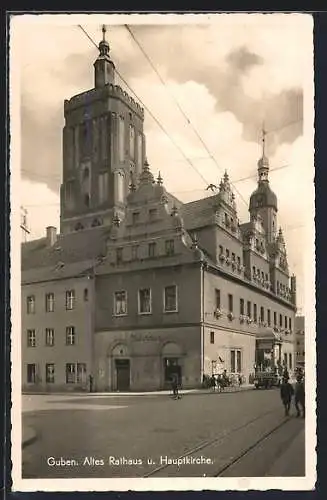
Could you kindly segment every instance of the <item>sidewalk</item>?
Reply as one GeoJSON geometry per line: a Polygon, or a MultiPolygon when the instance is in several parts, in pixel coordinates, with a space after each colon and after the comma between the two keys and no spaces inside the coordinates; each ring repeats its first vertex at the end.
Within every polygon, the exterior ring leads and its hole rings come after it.
{"type": "MultiPolygon", "coordinates": [[[[107,397],[122,397],[145,396],[165,396],[173,394],[171,390],[162,390],[160,391],[134,392],[121,392],[117,391],[113,392],[94,392],[90,393],[85,391],[81,392],[28,392],[22,393],[26,396],[44,395],[49,396],[68,396],[72,398],[77,397],[107,397]]],[[[195,394],[206,394],[213,393],[219,394],[217,390],[215,392],[211,389],[204,389],[201,388],[197,389],[181,389],[180,392],[182,395],[195,394]]],[[[234,393],[252,389],[255,387],[252,385],[245,385],[245,384],[240,387],[228,387],[220,394],[229,393],[234,393]]]]}

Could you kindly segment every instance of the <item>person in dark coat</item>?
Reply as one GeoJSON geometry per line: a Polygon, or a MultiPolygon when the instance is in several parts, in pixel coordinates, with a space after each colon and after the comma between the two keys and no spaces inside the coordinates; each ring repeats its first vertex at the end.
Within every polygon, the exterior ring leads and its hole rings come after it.
{"type": "Polygon", "coordinates": [[[90,373],[89,378],[89,392],[92,393],[93,391],[93,377],[90,373]]]}
{"type": "Polygon", "coordinates": [[[302,411],[302,416],[304,419],[305,415],[305,393],[304,382],[302,374],[301,374],[297,376],[297,381],[295,387],[295,396],[294,400],[295,406],[297,413],[297,417],[301,417],[301,413],[300,408],[302,411]]]}
{"type": "Polygon", "coordinates": [[[178,393],[178,378],[176,374],[173,374],[171,378],[171,384],[173,392],[173,395],[177,400],[179,396],[178,393]]]}
{"type": "Polygon", "coordinates": [[[289,379],[288,377],[284,377],[280,388],[280,393],[281,399],[285,409],[285,416],[289,416],[289,413],[291,404],[291,400],[294,393],[294,391],[293,386],[289,383],[289,379]]]}

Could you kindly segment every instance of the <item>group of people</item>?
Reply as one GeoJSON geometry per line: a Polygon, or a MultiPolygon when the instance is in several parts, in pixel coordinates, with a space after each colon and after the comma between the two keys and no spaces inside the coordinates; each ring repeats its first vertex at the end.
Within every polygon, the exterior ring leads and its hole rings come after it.
{"type": "Polygon", "coordinates": [[[280,394],[281,398],[285,411],[285,416],[289,416],[293,395],[294,397],[294,404],[296,411],[296,416],[298,417],[302,416],[304,419],[305,415],[305,394],[304,375],[300,369],[296,376],[296,382],[294,387],[289,381],[289,375],[287,370],[284,370],[282,382],[280,388],[280,394]]]}

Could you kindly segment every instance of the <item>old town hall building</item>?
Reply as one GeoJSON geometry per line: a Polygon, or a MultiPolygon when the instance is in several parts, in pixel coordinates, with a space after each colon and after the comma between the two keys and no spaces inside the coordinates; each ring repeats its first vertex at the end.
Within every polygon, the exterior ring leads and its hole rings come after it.
{"type": "Polygon", "coordinates": [[[99,55],[95,63],[95,87],[64,102],[65,125],[63,132],[63,179],[61,189],[61,211],[60,234],[54,227],[48,227],[44,238],[22,244],[22,385],[24,391],[85,390],[91,374],[95,391],[156,390],[166,387],[173,372],[179,373],[184,388],[199,387],[204,374],[210,375],[224,369],[229,373],[241,374],[247,382],[255,366],[269,363],[287,365],[290,370],[294,369],[294,323],[296,307],[296,280],[289,275],[284,237],[277,221],[277,198],[269,186],[269,163],[263,152],[258,164],[258,185],[249,201],[249,222],[240,223],[234,196],[227,172],[223,177],[216,193],[206,198],[184,204],[166,191],[160,173],[156,180],[146,159],[143,127],[144,110],[115,83],[115,66],[109,55],[109,46],[105,38],[99,43],[99,55]]]}

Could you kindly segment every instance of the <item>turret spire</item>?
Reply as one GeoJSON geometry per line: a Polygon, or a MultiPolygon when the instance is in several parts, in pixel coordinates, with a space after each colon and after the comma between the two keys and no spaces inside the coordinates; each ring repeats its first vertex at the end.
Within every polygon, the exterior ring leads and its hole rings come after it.
{"type": "Polygon", "coordinates": [[[105,24],[102,27],[102,39],[99,44],[98,48],[99,50],[99,54],[97,59],[94,64],[95,70],[95,87],[97,88],[102,87],[110,83],[114,85],[114,76],[115,68],[114,64],[109,55],[110,49],[109,43],[106,39],[106,34],[107,30],[105,24]]]}
{"type": "Polygon", "coordinates": [[[258,162],[258,179],[259,183],[264,182],[269,182],[268,176],[269,170],[269,161],[265,154],[266,152],[266,138],[267,132],[265,129],[264,123],[263,122],[262,131],[262,140],[261,138],[262,146],[262,155],[258,162]]]}

